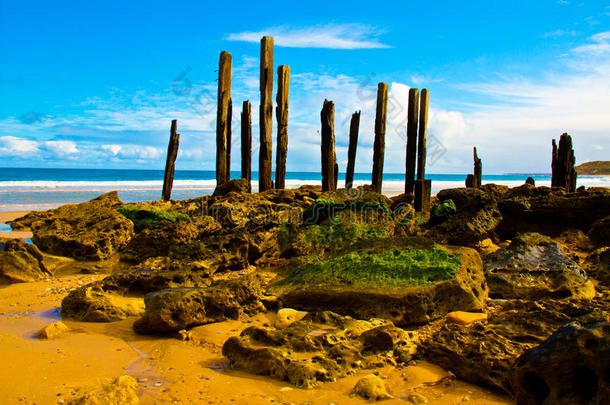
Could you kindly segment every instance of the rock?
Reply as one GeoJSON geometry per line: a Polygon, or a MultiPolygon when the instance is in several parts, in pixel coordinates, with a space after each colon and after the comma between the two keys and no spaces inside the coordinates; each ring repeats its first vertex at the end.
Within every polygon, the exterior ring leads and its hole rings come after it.
{"type": "Polygon", "coordinates": [[[589,231],[589,238],[599,246],[610,246],[610,216],[607,216],[595,222],[591,227],[589,231]]]}
{"type": "Polygon", "coordinates": [[[408,401],[415,405],[423,404],[428,402],[428,399],[424,396],[420,394],[416,393],[412,394],[411,394],[407,397],[408,401]]]}
{"type": "Polygon", "coordinates": [[[62,322],[55,322],[48,325],[42,329],[36,334],[39,339],[53,339],[58,337],[64,334],[69,331],[69,327],[62,322]]]}
{"type": "Polygon", "coordinates": [[[516,361],[513,374],[513,383],[517,404],[610,404],[610,385],[608,365],[610,364],[610,323],[602,323],[586,328],[574,323],[560,328],[542,344],[523,353],[516,361]]]}
{"type": "Polygon", "coordinates": [[[563,232],[557,240],[575,250],[590,251],[594,250],[595,246],[587,236],[581,230],[577,229],[571,229],[563,232]]]}
{"type": "Polygon", "coordinates": [[[446,200],[439,204],[435,205],[431,208],[429,221],[430,225],[436,225],[445,222],[455,214],[457,210],[455,205],[452,200],[446,200]]]}
{"type": "Polygon", "coordinates": [[[469,325],[475,322],[487,321],[487,314],[483,313],[478,313],[459,311],[455,311],[447,314],[445,320],[446,318],[446,323],[453,323],[461,325],[469,325]]]}
{"type": "Polygon", "coordinates": [[[407,332],[394,326],[390,322],[383,320],[362,321],[328,312],[311,312],[301,320],[281,330],[254,326],[246,329],[239,336],[228,339],[223,346],[223,355],[229,360],[231,367],[245,370],[256,374],[270,376],[284,381],[288,381],[301,388],[314,388],[318,382],[332,381],[350,374],[362,368],[367,369],[409,361],[416,350],[417,336],[412,332],[407,332]]]}
{"type": "Polygon", "coordinates": [[[78,288],[72,291],[63,299],[61,312],[62,316],[82,321],[97,322],[110,322],[124,319],[129,316],[140,315],[144,310],[144,304],[143,295],[152,292],[168,288],[184,287],[192,287],[198,285],[205,285],[210,282],[203,275],[196,272],[186,271],[136,269],[113,274],[99,281],[78,288]]]}
{"type": "Polygon", "coordinates": [[[33,242],[43,250],[53,254],[74,258],[78,260],[103,260],[107,259],[128,243],[133,233],[133,223],[115,209],[122,204],[116,192],[111,192],[85,203],[65,205],[53,210],[48,211],[46,217],[39,221],[32,222],[33,242]]]}
{"type": "Polygon", "coordinates": [[[0,238],[0,283],[15,283],[36,281],[50,277],[52,273],[48,271],[43,261],[43,256],[36,246],[28,243],[21,239],[8,239],[0,238]]]}
{"type": "Polygon", "coordinates": [[[603,188],[591,188],[585,191],[576,193],[568,193],[562,188],[539,187],[527,189],[518,187],[510,190],[509,194],[505,198],[498,200],[498,207],[503,218],[495,231],[503,238],[510,238],[517,233],[536,232],[552,236],[560,235],[564,231],[570,229],[580,229],[586,234],[596,221],[608,216],[608,208],[610,204],[610,190],[603,188]]]}
{"type": "Polygon", "coordinates": [[[281,308],[277,313],[275,323],[275,328],[282,329],[302,319],[307,315],[307,312],[301,311],[296,310],[288,308],[281,308]]]}
{"type": "Polygon", "coordinates": [[[76,399],[69,401],[68,404],[73,405],[139,405],[138,389],[139,389],[137,380],[131,376],[123,375],[114,380],[104,384],[101,391],[88,393],[76,399]]]}
{"type": "Polygon", "coordinates": [[[231,319],[238,319],[244,314],[252,315],[267,309],[263,306],[265,277],[257,273],[235,279],[213,283],[209,288],[187,287],[162,290],[145,295],[146,310],[133,326],[136,333],[145,334],[170,333],[196,326],[231,319]]]}
{"type": "Polygon", "coordinates": [[[575,297],[591,298],[596,294],[593,285],[588,281],[584,270],[568,256],[564,254],[557,243],[548,237],[535,233],[529,233],[516,236],[508,248],[499,250],[484,257],[486,279],[490,289],[490,296],[498,298],[524,298],[537,299],[543,297],[554,297],[558,298],[575,297]]]}
{"type": "Polygon", "coordinates": [[[502,220],[500,212],[495,205],[491,204],[479,210],[458,212],[458,213],[439,225],[432,228],[431,233],[432,237],[439,242],[476,247],[480,241],[496,236],[494,230],[502,220]]]}
{"type": "Polygon", "coordinates": [[[390,210],[394,212],[397,207],[401,206],[410,205],[413,203],[414,197],[413,193],[404,193],[396,196],[391,197],[389,206],[390,210]]]}
{"type": "Polygon", "coordinates": [[[135,235],[121,253],[121,260],[134,263],[139,263],[148,258],[162,256],[169,256],[175,248],[192,242],[204,237],[217,234],[221,231],[222,227],[211,216],[206,216],[199,218],[192,222],[186,221],[170,222],[164,221],[158,224],[147,227],[135,235]]]}
{"type": "Polygon", "coordinates": [[[385,384],[381,378],[374,374],[369,374],[358,381],[352,391],[351,395],[357,395],[363,398],[371,401],[375,401],[394,398],[393,396],[389,394],[385,384]]]}
{"type": "Polygon", "coordinates": [[[530,185],[535,186],[535,181],[532,177],[528,177],[525,182],[525,184],[529,184],[530,185]]]}
{"type": "Polygon", "coordinates": [[[599,281],[609,287],[610,287],[610,247],[600,252],[598,269],[596,277],[599,281]]]}
{"type": "Polygon", "coordinates": [[[213,195],[215,197],[220,196],[224,196],[232,192],[237,193],[249,193],[251,188],[250,183],[247,179],[233,179],[220,185],[215,188],[213,195]]]}
{"type": "Polygon", "coordinates": [[[495,244],[490,238],[489,238],[479,241],[476,245],[476,250],[482,255],[484,255],[492,253],[500,249],[500,247],[495,244]]]}
{"type": "Polygon", "coordinates": [[[523,352],[543,342],[558,328],[570,322],[592,323],[599,322],[609,322],[608,301],[566,300],[545,299],[540,301],[531,301],[519,299],[510,299],[494,302],[488,309],[488,319],[486,323],[476,323],[469,327],[461,325],[444,323],[437,326],[434,322],[417,330],[422,338],[418,352],[425,359],[453,372],[460,378],[472,383],[486,386],[501,390],[511,395],[513,394],[511,373],[514,362],[523,352]]]}
{"type": "MultiPolygon", "coordinates": [[[[389,320],[398,326],[402,326],[426,323],[444,316],[449,312],[456,310],[471,311],[481,311],[487,298],[487,286],[484,278],[481,259],[477,252],[468,248],[438,246],[453,255],[459,255],[461,263],[452,279],[418,286],[389,288],[368,286],[364,287],[353,286],[348,284],[339,286],[310,284],[298,281],[278,280],[271,285],[268,290],[279,298],[285,306],[304,311],[318,311],[331,310],[340,314],[352,316],[359,319],[381,318],[389,320]]],[[[412,243],[402,239],[396,242],[404,246],[412,243]]]]}
{"type": "Polygon", "coordinates": [[[89,322],[111,322],[125,319],[130,316],[138,315],[144,312],[144,299],[135,297],[125,297],[115,293],[104,291],[100,285],[92,285],[88,286],[84,286],[72,291],[62,300],[61,313],[63,317],[89,322]]]}

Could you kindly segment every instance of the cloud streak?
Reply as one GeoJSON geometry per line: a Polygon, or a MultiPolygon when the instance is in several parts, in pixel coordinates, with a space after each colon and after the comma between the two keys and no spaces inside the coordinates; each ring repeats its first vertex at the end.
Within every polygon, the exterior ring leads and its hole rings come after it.
{"type": "Polygon", "coordinates": [[[376,37],[384,33],[370,26],[361,24],[330,24],[308,27],[297,27],[283,26],[271,27],[267,29],[259,31],[249,31],[237,33],[232,33],[226,36],[226,39],[230,41],[243,41],[247,42],[258,43],[263,36],[270,36],[274,37],[274,44],[281,47],[302,48],[320,48],[349,50],[360,49],[377,49],[390,48],[390,46],[379,42],[376,37]]]}

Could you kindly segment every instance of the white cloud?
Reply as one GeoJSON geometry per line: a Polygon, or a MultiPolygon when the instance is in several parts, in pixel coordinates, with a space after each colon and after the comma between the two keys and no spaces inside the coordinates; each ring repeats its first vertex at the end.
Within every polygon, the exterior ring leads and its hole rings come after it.
{"type": "Polygon", "coordinates": [[[78,153],[79,151],[77,148],[75,143],[71,141],[45,141],[43,144],[46,149],[52,153],[58,156],[70,155],[78,153]]]}
{"type": "Polygon", "coordinates": [[[102,145],[101,148],[102,150],[106,151],[115,156],[118,155],[119,151],[121,150],[121,146],[116,144],[112,144],[110,145],[102,145]]]}
{"type": "Polygon", "coordinates": [[[255,32],[251,31],[229,34],[226,39],[232,41],[241,41],[258,43],[263,36],[270,36],[274,37],[274,45],[282,47],[308,48],[351,49],[362,49],[391,48],[388,45],[378,42],[376,36],[382,33],[375,28],[367,25],[359,24],[330,24],[308,27],[300,27],[278,26],[255,32]]]}
{"type": "Polygon", "coordinates": [[[13,156],[20,157],[30,157],[39,152],[39,146],[38,142],[32,140],[10,136],[2,136],[0,139],[0,156],[4,156],[9,157],[13,156]]]}
{"type": "Polygon", "coordinates": [[[145,161],[148,160],[155,160],[160,158],[163,154],[163,150],[160,148],[151,146],[131,145],[122,145],[117,153],[117,156],[122,159],[136,159],[145,161]]]}
{"type": "Polygon", "coordinates": [[[573,53],[574,52],[581,54],[588,54],[598,56],[606,54],[610,52],[610,31],[601,32],[590,37],[590,41],[594,43],[580,46],[573,49],[573,53]]]}

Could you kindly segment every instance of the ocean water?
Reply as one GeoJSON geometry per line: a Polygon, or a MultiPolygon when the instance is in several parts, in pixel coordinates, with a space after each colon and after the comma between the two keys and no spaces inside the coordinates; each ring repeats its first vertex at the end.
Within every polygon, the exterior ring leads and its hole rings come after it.
{"type": "MultiPolygon", "coordinates": [[[[163,170],[72,169],[0,168],[0,212],[48,209],[64,204],[86,201],[108,191],[117,190],[121,199],[125,202],[132,202],[156,200],[160,198],[163,180],[163,170]]],[[[193,198],[214,192],[215,182],[215,171],[176,170],[172,194],[172,198],[177,200],[193,198]]],[[[537,185],[550,185],[550,174],[516,174],[483,175],[483,183],[494,183],[512,186],[522,185],[528,176],[534,177],[537,185]]],[[[427,174],[427,178],[432,179],[432,193],[448,188],[463,187],[466,174],[427,174]]],[[[305,184],[321,185],[321,174],[316,172],[288,172],[286,176],[286,187],[295,188],[305,184]]],[[[404,188],[404,174],[389,173],[384,174],[383,191],[388,194],[400,194],[404,188]]],[[[610,177],[578,177],[578,185],[610,187],[610,177]]],[[[370,184],[371,173],[355,173],[354,185],[370,184]]],[[[258,187],[258,172],[253,172],[253,191],[258,187]]],[[[344,185],[345,173],[339,173],[339,187],[344,185]]],[[[232,172],[232,178],[240,177],[240,172],[232,172]]]]}

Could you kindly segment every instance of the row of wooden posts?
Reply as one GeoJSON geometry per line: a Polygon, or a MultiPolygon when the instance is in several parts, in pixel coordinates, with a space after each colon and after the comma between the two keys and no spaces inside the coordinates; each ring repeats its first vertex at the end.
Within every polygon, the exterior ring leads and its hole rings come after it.
{"type": "MultiPolygon", "coordinates": [[[[272,181],[273,69],[273,37],[264,36],[261,41],[260,76],[260,107],[259,114],[260,136],[259,159],[259,192],[274,188],[283,189],[285,184],[288,137],[288,116],[290,68],[286,65],[278,66],[278,88],[276,100],[277,140],[275,182],[272,181]]],[[[429,92],[424,88],[420,94],[418,89],[412,88],[409,93],[407,128],[405,193],[414,193],[414,205],[417,210],[428,210],[430,205],[431,181],[425,178],[427,131],[429,92]]],[[[218,98],[216,136],[216,185],[221,185],[230,180],[232,102],[231,93],[232,56],[224,50],[220,55],[218,85],[218,98]]],[[[321,112],[321,153],[322,187],[324,191],[336,191],[339,168],[336,160],[334,123],[335,107],[332,101],[324,100],[321,112]]],[[[388,93],[388,83],[378,83],[372,178],[372,187],[379,193],[382,189],[388,93]]],[[[251,160],[252,146],[251,103],[244,100],[241,115],[241,177],[251,182],[251,160]]],[[[163,200],[170,200],[175,163],[179,142],[176,120],[172,120],[162,196],[163,200]]],[[[351,189],[353,183],[360,119],[360,110],[352,115],[349,132],[348,158],[344,188],[351,189]]]]}

